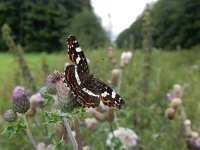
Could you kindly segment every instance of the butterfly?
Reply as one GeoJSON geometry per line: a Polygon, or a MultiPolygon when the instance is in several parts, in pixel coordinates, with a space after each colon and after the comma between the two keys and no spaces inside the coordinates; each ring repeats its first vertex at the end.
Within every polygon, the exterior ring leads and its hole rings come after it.
{"type": "Polygon", "coordinates": [[[110,87],[106,84],[100,80],[94,77],[90,72],[86,57],[85,56],[82,49],[79,44],[75,37],[72,35],[70,35],[67,40],[68,47],[67,50],[70,60],[75,64],[73,65],[68,65],[65,69],[65,77],[64,81],[67,83],[71,90],[77,98],[78,101],[85,107],[92,107],[94,108],[99,106],[101,100],[105,105],[106,105],[110,107],[115,107],[120,109],[125,103],[123,99],[110,87]]]}

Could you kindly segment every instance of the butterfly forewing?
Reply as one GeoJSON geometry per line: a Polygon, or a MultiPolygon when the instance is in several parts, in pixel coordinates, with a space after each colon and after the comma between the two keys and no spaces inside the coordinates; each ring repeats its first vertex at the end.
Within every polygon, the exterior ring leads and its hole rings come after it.
{"type": "Polygon", "coordinates": [[[69,36],[67,40],[68,46],[68,53],[69,57],[74,64],[75,64],[83,70],[84,72],[89,73],[89,69],[88,65],[87,60],[82,50],[82,49],[79,44],[75,37],[71,35],[72,36],[69,36]]]}

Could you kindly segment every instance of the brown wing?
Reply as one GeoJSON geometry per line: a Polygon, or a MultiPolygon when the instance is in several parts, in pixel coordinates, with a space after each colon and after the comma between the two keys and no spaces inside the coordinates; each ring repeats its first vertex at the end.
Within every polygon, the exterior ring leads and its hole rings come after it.
{"type": "Polygon", "coordinates": [[[109,86],[98,79],[96,78],[94,78],[93,81],[93,83],[87,87],[85,87],[91,91],[91,92],[96,93],[98,92],[103,103],[108,106],[111,107],[122,108],[125,103],[123,99],[111,88],[109,86]]]}
{"type": "Polygon", "coordinates": [[[77,97],[79,99],[77,99],[83,106],[88,107],[97,107],[99,105],[100,101],[100,96],[90,91],[84,87],[81,86],[81,81],[77,71],[77,66],[73,65],[70,65],[65,68],[65,80],[71,89],[77,97]]]}
{"type": "Polygon", "coordinates": [[[83,70],[84,70],[85,73],[89,73],[89,69],[88,65],[87,60],[78,42],[74,36],[70,35],[67,40],[68,45],[68,49],[67,49],[69,57],[74,64],[75,64],[83,70]]]}

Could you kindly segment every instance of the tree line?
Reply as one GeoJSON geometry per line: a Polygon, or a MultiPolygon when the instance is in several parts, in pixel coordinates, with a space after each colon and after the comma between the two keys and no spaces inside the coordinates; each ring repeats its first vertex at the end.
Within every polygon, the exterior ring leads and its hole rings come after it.
{"type": "MultiPolygon", "coordinates": [[[[95,15],[92,8],[89,0],[77,0],[75,1],[67,0],[18,0],[0,0],[0,24],[1,28],[6,22],[12,29],[14,38],[17,43],[21,44],[26,51],[45,51],[49,52],[61,50],[66,47],[66,39],[69,34],[75,35],[79,40],[82,45],[86,48],[92,49],[100,47],[105,45],[108,40],[108,36],[101,26],[99,18],[95,15]]],[[[0,34],[0,51],[6,51],[7,49],[6,45],[2,38],[2,31],[0,34]]]]}
{"type": "Polygon", "coordinates": [[[154,47],[166,49],[171,50],[177,48],[177,47],[182,48],[191,48],[200,44],[200,15],[199,11],[200,5],[200,1],[192,0],[160,0],[155,3],[148,6],[148,9],[145,9],[144,11],[136,20],[131,26],[120,33],[116,41],[118,48],[130,48],[130,45],[134,44],[134,48],[142,48],[142,30],[143,18],[146,10],[150,11],[152,19],[152,35],[154,47]]]}

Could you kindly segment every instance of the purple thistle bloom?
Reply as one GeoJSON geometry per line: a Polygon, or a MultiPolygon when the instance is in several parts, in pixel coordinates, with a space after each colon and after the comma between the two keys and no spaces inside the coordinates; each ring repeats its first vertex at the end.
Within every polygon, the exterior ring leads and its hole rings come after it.
{"type": "Polygon", "coordinates": [[[38,106],[41,107],[43,106],[45,101],[43,97],[42,97],[40,93],[36,93],[35,95],[38,103],[38,106]]]}
{"type": "Polygon", "coordinates": [[[4,113],[4,117],[6,121],[10,122],[14,122],[16,120],[17,116],[16,112],[14,112],[14,111],[10,109],[8,110],[4,113]]]}
{"type": "Polygon", "coordinates": [[[171,101],[173,99],[173,95],[170,93],[166,93],[166,96],[169,101],[171,101]]]}
{"type": "Polygon", "coordinates": [[[13,108],[14,111],[19,113],[23,113],[27,112],[27,111],[30,107],[30,103],[28,97],[27,98],[27,93],[25,89],[26,88],[20,87],[22,86],[18,86],[14,89],[12,98],[13,108]]]}
{"type": "Polygon", "coordinates": [[[196,148],[200,148],[200,137],[195,140],[195,144],[196,148]]]}
{"type": "Polygon", "coordinates": [[[62,80],[64,80],[64,74],[56,71],[54,72],[50,74],[49,74],[48,78],[47,78],[49,83],[53,84],[55,87],[57,92],[56,93],[57,98],[55,102],[55,103],[59,105],[61,109],[61,111],[66,112],[70,112],[74,110],[74,108],[80,107],[81,106],[76,100],[76,99],[73,94],[70,90],[66,83],[62,80]]]}

